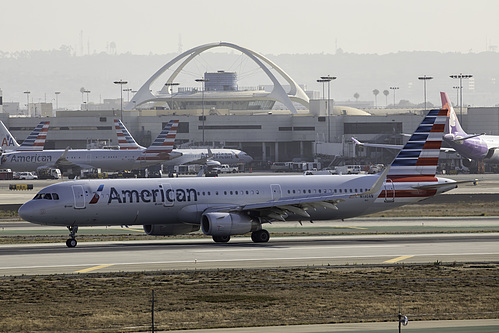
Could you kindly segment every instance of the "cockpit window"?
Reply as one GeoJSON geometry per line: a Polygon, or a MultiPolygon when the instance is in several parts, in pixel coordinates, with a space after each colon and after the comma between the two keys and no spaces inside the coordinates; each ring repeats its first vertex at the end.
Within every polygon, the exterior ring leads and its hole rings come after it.
{"type": "Polygon", "coordinates": [[[41,199],[50,200],[59,200],[59,197],[57,193],[39,193],[32,199],[37,200],[41,199]]]}

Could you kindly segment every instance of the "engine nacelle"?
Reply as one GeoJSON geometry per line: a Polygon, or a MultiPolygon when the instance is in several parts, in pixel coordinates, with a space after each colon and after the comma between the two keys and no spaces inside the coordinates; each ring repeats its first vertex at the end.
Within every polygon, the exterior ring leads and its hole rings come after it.
{"type": "Polygon", "coordinates": [[[499,149],[489,149],[489,150],[485,158],[489,163],[499,163],[499,149]]]}
{"type": "Polygon", "coordinates": [[[190,233],[188,232],[193,232],[199,230],[199,225],[194,225],[188,224],[179,223],[175,224],[166,224],[158,225],[160,224],[148,225],[143,225],[143,228],[146,234],[150,235],[159,236],[169,236],[190,233]]]}
{"type": "Polygon", "coordinates": [[[260,223],[245,215],[233,213],[228,213],[217,212],[213,213],[206,213],[201,216],[201,228],[204,234],[215,236],[222,236],[239,235],[258,230],[260,229],[260,223]]]}

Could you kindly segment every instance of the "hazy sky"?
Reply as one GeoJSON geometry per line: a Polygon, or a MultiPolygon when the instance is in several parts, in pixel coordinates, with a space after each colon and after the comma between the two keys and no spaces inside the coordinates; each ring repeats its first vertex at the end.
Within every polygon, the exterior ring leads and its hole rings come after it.
{"type": "Polygon", "coordinates": [[[0,51],[11,52],[26,50],[44,50],[59,49],[61,45],[69,45],[79,54],[83,53],[106,52],[110,44],[115,42],[117,53],[130,52],[136,54],[161,54],[177,52],[181,41],[183,51],[199,45],[219,41],[231,42],[264,54],[301,53],[334,53],[337,47],[346,52],[382,54],[401,51],[481,52],[492,46],[499,45],[499,0],[312,0],[308,1],[288,0],[126,0],[86,0],[82,1],[60,0],[23,0],[19,1],[3,1],[0,24],[2,35],[0,51]]]}

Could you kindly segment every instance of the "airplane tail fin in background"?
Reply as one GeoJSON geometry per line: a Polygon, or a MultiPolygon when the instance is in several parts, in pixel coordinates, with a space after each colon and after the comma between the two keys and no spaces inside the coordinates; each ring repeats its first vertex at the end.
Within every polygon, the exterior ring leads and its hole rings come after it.
{"type": "Polygon", "coordinates": [[[16,150],[19,146],[19,145],[15,139],[6,127],[2,121],[0,121],[0,130],[1,150],[3,151],[16,150]]]}
{"type": "Polygon", "coordinates": [[[179,120],[170,120],[167,124],[162,131],[154,141],[144,152],[145,156],[141,157],[141,159],[146,160],[165,160],[169,158],[169,156],[173,149],[175,139],[177,132],[179,120]]]}
{"type": "Polygon", "coordinates": [[[434,180],[438,163],[440,151],[449,110],[445,109],[435,109],[428,112],[428,113],[394,160],[391,165],[387,178],[394,182],[415,181],[425,181],[434,180]]]}
{"type": "Polygon", "coordinates": [[[118,119],[114,119],[114,123],[116,132],[118,139],[119,150],[132,150],[145,149],[145,148],[139,145],[134,139],[131,135],[128,130],[122,122],[118,119]]]}
{"type": "Polygon", "coordinates": [[[50,122],[48,121],[41,121],[35,128],[16,150],[19,151],[43,151],[50,122]]]}
{"type": "Polygon", "coordinates": [[[445,109],[449,110],[449,113],[448,126],[445,134],[452,134],[462,136],[467,136],[466,132],[463,130],[460,124],[456,114],[452,106],[452,104],[446,92],[441,92],[440,94],[441,96],[442,108],[445,109]]]}

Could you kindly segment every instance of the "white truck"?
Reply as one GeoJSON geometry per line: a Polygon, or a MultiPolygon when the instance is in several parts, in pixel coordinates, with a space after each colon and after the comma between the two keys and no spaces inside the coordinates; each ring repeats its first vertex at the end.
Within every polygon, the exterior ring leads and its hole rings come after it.
{"type": "Polygon", "coordinates": [[[227,164],[220,164],[222,165],[213,168],[212,171],[218,173],[235,173],[239,172],[239,168],[230,166],[227,164]]]}

